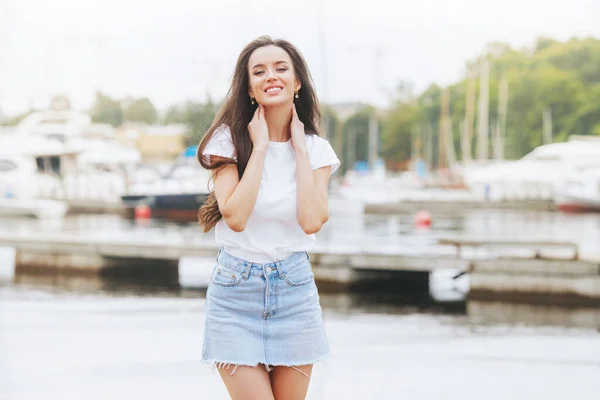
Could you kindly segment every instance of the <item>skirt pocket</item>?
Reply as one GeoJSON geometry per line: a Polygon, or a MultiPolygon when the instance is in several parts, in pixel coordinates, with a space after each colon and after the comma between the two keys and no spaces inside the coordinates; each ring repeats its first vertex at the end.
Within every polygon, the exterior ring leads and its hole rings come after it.
{"type": "Polygon", "coordinates": [[[309,262],[305,262],[293,268],[289,271],[284,274],[284,279],[287,284],[291,286],[301,286],[306,285],[314,281],[314,275],[311,268],[311,264],[309,262]]]}
{"type": "Polygon", "coordinates": [[[212,275],[211,279],[211,283],[219,286],[230,287],[239,285],[243,278],[242,273],[227,268],[221,265],[217,265],[212,275]]]}

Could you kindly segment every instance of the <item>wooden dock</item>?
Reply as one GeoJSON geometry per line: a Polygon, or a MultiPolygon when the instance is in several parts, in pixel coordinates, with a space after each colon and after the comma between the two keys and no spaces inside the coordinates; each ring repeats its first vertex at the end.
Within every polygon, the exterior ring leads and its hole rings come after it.
{"type": "Polygon", "coordinates": [[[452,213],[460,212],[466,209],[513,210],[552,211],[556,211],[557,209],[553,201],[543,200],[523,200],[501,201],[463,201],[417,200],[405,200],[391,203],[375,203],[365,205],[365,213],[370,214],[382,214],[384,215],[413,213],[422,210],[427,210],[434,213],[452,213]]]}
{"type": "MultiPolygon", "coordinates": [[[[501,201],[451,201],[429,200],[402,200],[402,201],[387,203],[374,203],[366,204],[364,208],[365,214],[381,214],[385,215],[414,213],[420,210],[426,210],[436,213],[455,213],[467,209],[524,210],[547,211],[554,211],[557,209],[552,201],[542,200],[523,200],[501,201]]],[[[67,201],[69,208],[68,214],[124,214],[126,211],[124,205],[120,202],[109,202],[101,200],[68,199],[67,201]]]]}
{"type": "MultiPolygon", "coordinates": [[[[560,301],[590,302],[600,305],[600,260],[581,259],[576,245],[568,242],[487,241],[462,238],[445,238],[438,241],[439,246],[453,246],[461,250],[452,255],[410,255],[406,254],[344,250],[338,251],[332,248],[317,248],[310,252],[312,266],[317,281],[322,284],[331,284],[350,287],[363,281],[392,274],[411,273],[428,273],[437,269],[454,270],[457,275],[470,274],[470,297],[499,299],[524,298],[554,299],[560,301]],[[522,247],[531,251],[529,256],[509,257],[499,256],[473,257],[463,251],[465,247],[522,247]],[[544,249],[556,250],[561,246],[567,251],[567,255],[558,256],[545,252],[544,249]]],[[[96,239],[74,235],[4,235],[0,236],[0,246],[14,247],[16,251],[15,267],[17,273],[67,274],[108,276],[129,275],[135,277],[161,276],[174,281],[178,280],[178,266],[180,258],[189,256],[212,257],[216,255],[217,247],[213,241],[200,242],[181,239],[147,240],[141,241],[129,240],[125,242],[110,238],[96,239]]]]}
{"type": "MultiPolygon", "coordinates": [[[[0,235],[0,246],[14,247],[16,251],[15,267],[17,273],[36,273],[109,276],[124,274],[158,275],[176,279],[179,259],[183,257],[215,257],[218,248],[214,242],[157,241],[151,240],[122,242],[112,239],[94,239],[73,235],[61,235],[47,236],[34,235],[20,236],[0,235]]],[[[465,270],[469,262],[453,257],[423,257],[398,254],[390,254],[346,251],[338,252],[323,250],[310,251],[311,262],[317,280],[322,282],[343,285],[351,285],[373,276],[379,271],[400,272],[404,271],[427,272],[435,268],[443,268],[457,270],[465,270]]]]}

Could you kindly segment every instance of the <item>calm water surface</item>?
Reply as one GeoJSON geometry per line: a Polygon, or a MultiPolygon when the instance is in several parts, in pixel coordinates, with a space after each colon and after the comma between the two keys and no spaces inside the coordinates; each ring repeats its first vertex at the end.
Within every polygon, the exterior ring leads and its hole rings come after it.
{"type": "MultiPolygon", "coordinates": [[[[320,294],[333,357],[315,367],[308,399],[595,399],[600,390],[600,310],[592,308],[564,308],[553,306],[471,302],[437,303],[429,297],[413,298],[398,293],[342,294],[320,294]]],[[[18,276],[11,276],[14,252],[0,248],[0,400],[51,399],[228,399],[217,373],[200,362],[204,316],[204,291],[194,289],[133,285],[97,280],[18,276]]],[[[446,251],[433,245],[436,237],[448,234],[464,234],[484,236],[576,239],[586,251],[594,252],[600,240],[600,219],[595,216],[568,216],[552,213],[482,212],[435,218],[433,230],[423,231],[413,228],[411,216],[375,217],[362,221],[334,221],[321,233],[320,242],[330,246],[376,246],[418,252],[446,251]]],[[[31,220],[0,220],[0,230],[17,234],[67,232],[119,238],[184,237],[188,240],[211,240],[195,227],[157,224],[140,225],[105,216],[85,216],[53,224],[31,220]]],[[[214,260],[187,260],[203,278],[214,260]]]]}

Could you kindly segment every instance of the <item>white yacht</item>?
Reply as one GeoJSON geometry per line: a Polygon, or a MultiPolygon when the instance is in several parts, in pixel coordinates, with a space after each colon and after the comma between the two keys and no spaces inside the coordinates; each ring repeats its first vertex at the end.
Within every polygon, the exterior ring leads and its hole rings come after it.
{"type": "Polygon", "coordinates": [[[119,204],[121,195],[127,190],[127,176],[142,159],[137,149],[126,147],[117,142],[114,129],[110,125],[100,124],[93,124],[90,117],[87,113],[70,109],[59,101],[53,101],[50,109],[33,112],[26,117],[9,133],[2,136],[2,154],[25,154],[36,157],[38,162],[45,159],[46,164],[37,166],[48,174],[50,167],[60,182],[60,189],[36,193],[36,197],[75,201],[89,201],[119,204]]]}
{"type": "Polygon", "coordinates": [[[60,218],[67,212],[68,206],[66,202],[61,200],[51,199],[52,195],[58,193],[62,190],[59,174],[61,169],[60,162],[62,156],[68,164],[68,154],[60,143],[55,141],[41,138],[31,138],[16,148],[16,143],[11,143],[12,139],[3,138],[3,144],[0,148],[0,215],[18,216],[22,215],[33,216],[40,218],[60,218]]]}
{"type": "Polygon", "coordinates": [[[528,199],[543,200],[553,200],[565,181],[571,177],[574,170],[581,167],[600,166],[600,141],[579,137],[572,137],[566,142],[554,143],[540,146],[519,160],[502,162],[494,165],[486,166],[475,169],[467,169],[464,176],[465,183],[474,191],[487,192],[488,199],[497,201],[508,200],[524,200],[528,199]]]}
{"type": "Polygon", "coordinates": [[[571,212],[600,211],[600,165],[583,165],[585,166],[574,167],[557,188],[554,201],[559,210],[571,212]]]}

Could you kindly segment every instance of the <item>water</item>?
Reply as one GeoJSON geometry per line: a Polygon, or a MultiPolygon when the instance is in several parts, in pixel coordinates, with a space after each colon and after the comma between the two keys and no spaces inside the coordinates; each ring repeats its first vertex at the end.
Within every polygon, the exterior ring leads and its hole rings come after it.
{"type": "MultiPolygon", "coordinates": [[[[475,238],[506,239],[564,240],[578,242],[582,254],[600,254],[600,214],[566,214],[554,212],[509,210],[466,210],[457,214],[433,214],[433,226],[429,230],[415,227],[412,215],[400,215],[390,216],[368,215],[363,218],[337,216],[329,221],[318,235],[318,246],[336,250],[353,249],[411,254],[454,254],[454,248],[435,246],[436,239],[442,236],[462,235],[475,238]]],[[[0,219],[0,234],[7,233],[13,235],[32,234],[53,236],[57,233],[90,237],[96,240],[165,241],[205,242],[213,240],[213,233],[204,234],[195,223],[180,225],[145,221],[133,223],[112,215],[79,215],[56,221],[41,221],[33,219],[0,219]]]]}
{"type": "MultiPolygon", "coordinates": [[[[324,318],[334,356],[315,367],[308,399],[323,399],[555,399],[592,398],[600,388],[600,334],[592,329],[543,326],[525,326],[517,321],[489,324],[467,314],[438,312],[415,306],[389,306],[380,312],[376,306],[351,307],[352,298],[328,298],[324,295],[324,318]]],[[[0,398],[9,400],[50,399],[194,399],[228,399],[218,376],[210,367],[200,363],[204,313],[202,293],[137,292],[103,291],[90,293],[19,285],[0,288],[0,398]]]]}
{"type": "MultiPolygon", "coordinates": [[[[583,399],[596,397],[600,387],[600,308],[564,308],[555,306],[475,302],[438,303],[427,297],[406,297],[398,293],[346,294],[320,294],[333,357],[315,366],[308,399],[552,399],[583,399]]],[[[0,248],[0,400],[59,399],[228,399],[218,375],[200,361],[204,315],[204,290],[138,285],[98,280],[57,277],[10,276],[14,251],[0,248]]],[[[388,249],[405,248],[412,252],[444,252],[433,244],[437,236],[449,234],[577,240],[585,251],[595,252],[600,233],[599,216],[571,216],[553,213],[499,212],[478,211],[456,216],[437,216],[432,230],[424,231],[413,228],[410,216],[374,217],[361,221],[333,221],[321,235],[321,243],[337,247],[361,237],[361,245],[388,249]]],[[[81,216],[54,223],[31,220],[1,220],[0,231],[48,234],[66,232],[114,238],[182,238],[199,241],[209,238],[192,225],[131,224],[111,216],[81,216]]],[[[212,260],[188,259],[186,279],[201,281],[212,260]]]]}

